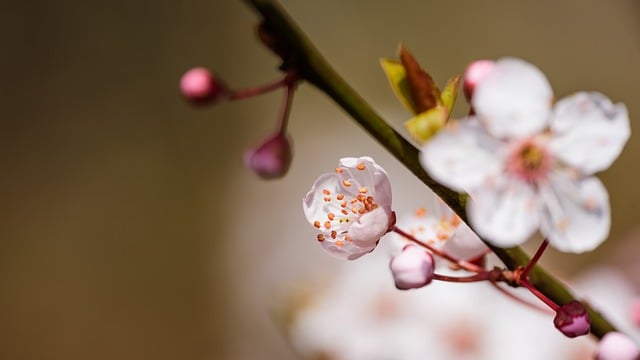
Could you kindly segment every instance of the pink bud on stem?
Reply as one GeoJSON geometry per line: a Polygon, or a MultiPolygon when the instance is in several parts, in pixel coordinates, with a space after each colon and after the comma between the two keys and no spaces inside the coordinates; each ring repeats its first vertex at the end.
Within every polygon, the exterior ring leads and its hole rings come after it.
{"type": "Polygon", "coordinates": [[[588,334],[590,330],[590,319],[587,311],[584,305],[578,301],[573,300],[559,308],[554,319],[554,326],[566,336],[571,338],[588,334]]]}
{"type": "Polygon", "coordinates": [[[463,91],[467,100],[470,102],[473,95],[473,92],[477,84],[488,74],[492,71],[495,65],[495,62],[490,60],[479,60],[470,64],[465,71],[464,75],[463,86],[463,91]]]}
{"type": "Polygon", "coordinates": [[[284,176],[287,172],[290,166],[292,159],[291,141],[285,133],[278,132],[267,139],[257,147],[245,153],[245,163],[247,167],[255,172],[260,177],[264,179],[275,179],[284,176]]]}
{"type": "Polygon", "coordinates": [[[389,266],[394,278],[395,284],[398,289],[404,290],[420,288],[430,283],[434,277],[435,264],[432,255],[428,252],[413,245],[406,245],[403,249],[401,253],[392,258],[389,266]]]}
{"type": "Polygon", "coordinates": [[[180,89],[183,96],[190,102],[197,105],[213,104],[228,94],[226,86],[207,69],[203,67],[195,67],[184,73],[180,80],[180,89]]]}

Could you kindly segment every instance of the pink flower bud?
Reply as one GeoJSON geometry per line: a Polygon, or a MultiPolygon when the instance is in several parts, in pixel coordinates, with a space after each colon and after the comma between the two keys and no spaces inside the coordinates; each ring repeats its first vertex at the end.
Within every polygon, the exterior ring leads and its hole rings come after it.
{"type": "Polygon", "coordinates": [[[588,313],[583,304],[574,300],[564,305],[558,310],[554,319],[554,326],[566,336],[571,338],[583,335],[588,334],[590,330],[590,321],[588,313]]]}
{"type": "Polygon", "coordinates": [[[390,269],[393,275],[396,287],[401,290],[420,288],[428,284],[432,281],[434,273],[434,259],[430,253],[413,245],[408,245],[403,248],[402,252],[391,259],[390,264],[390,269]]]}
{"type": "Polygon", "coordinates": [[[470,102],[474,90],[477,84],[488,74],[492,71],[495,65],[495,62],[490,60],[479,60],[470,64],[465,71],[464,76],[463,85],[463,89],[466,99],[470,102]]]}
{"type": "Polygon", "coordinates": [[[274,179],[279,178],[285,175],[289,168],[292,160],[291,142],[286,134],[277,133],[270,137],[259,146],[245,153],[245,165],[252,170],[260,177],[264,179],[274,179]]]}
{"type": "Polygon", "coordinates": [[[197,67],[189,70],[181,77],[180,84],[180,89],[182,94],[186,99],[195,104],[203,104],[212,103],[218,100],[226,94],[227,90],[225,86],[222,82],[215,78],[213,74],[207,69],[203,67],[197,67]]]}
{"type": "Polygon", "coordinates": [[[627,336],[619,332],[608,332],[601,340],[598,346],[597,355],[597,360],[636,360],[640,359],[640,348],[627,336]]]}

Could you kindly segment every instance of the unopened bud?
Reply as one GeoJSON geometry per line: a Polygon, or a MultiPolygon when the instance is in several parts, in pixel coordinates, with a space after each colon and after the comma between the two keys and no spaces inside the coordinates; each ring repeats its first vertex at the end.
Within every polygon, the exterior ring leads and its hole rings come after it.
{"type": "Polygon", "coordinates": [[[246,166],[256,173],[260,177],[264,179],[274,179],[279,178],[285,175],[289,168],[292,160],[292,155],[291,142],[289,138],[286,134],[277,133],[268,138],[259,146],[245,153],[245,162],[246,166]]]}
{"type": "Polygon", "coordinates": [[[640,349],[637,344],[632,341],[628,336],[619,332],[608,332],[601,340],[598,346],[597,355],[597,360],[636,360],[640,359],[640,349]]]}
{"type": "Polygon", "coordinates": [[[428,284],[432,281],[434,273],[434,259],[430,253],[413,245],[408,245],[403,248],[402,252],[391,259],[390,264],[390,269],[393,275],[396,287],[401,290],[415,289],[420,288],[428,284]]]}
{"type": "Polygon", "coordinates": [[[495,62],[490,60],[479,60],[470,64],[465,71],[464,76],[463,85],[463,89],[466,99],[470,102],[475,88],[480,81],[486,77],[493,69],[495,65],[495,62]]]}
{"type": "Polygon", "coordinates": [[[566,336],[571,338],[587,334],[590,329],[590,321],[588,313],[584,305],[578,301],[574,300],[564,305],[558,310],[554,319],[554,326],[566,336]]]}
{"type": "Polygon", "coordinates": [[[189,70],[181,76],[180,85],[180,89],[182,94],[186,99],[195,104],[206,104],[215,102],[225,95],[227,91],[225,85],[218,79],[207,69],[203,67],[197,67],[189,70]]]}

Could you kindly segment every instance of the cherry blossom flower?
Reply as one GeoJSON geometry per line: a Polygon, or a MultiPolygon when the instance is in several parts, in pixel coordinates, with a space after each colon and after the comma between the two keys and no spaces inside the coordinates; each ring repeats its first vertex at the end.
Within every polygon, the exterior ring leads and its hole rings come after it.
{"type": "MultiPolygon", "coordinates": [[[[425,207],[420,207],[408,215],[404,215],[399,218],[398,227],[413,236],[418,240],[434,247],[460,260],[472,260],[481,256],[486,253],[487,247],[471,229],[441,200],[433,194],[425,207]]],[[[410,242],[399,234],[393,233],[392,242],[400,250],[410,242]]],[[[436,264],[442,263],[438,257],[436,264]]]]}
{"type": "Polygon", "coordinates": [[[494,68],[475,85],[472,100],[475,115],[459,121],[453,121],[422,148],[421,163],[435,179],[455,190],[470,193],[470,199],[467,210],[473,229],[497,246],[510,247],[524,243],[538,228],[555,248],[562,251],[578,253],[592,250],[607,238],[610,226],[610,210],[607,191],[599,179],[591,175],[609,167],[621,152],[630,134],[627,110],[623,104],[614,104],[604,95],[594,92],[581,92],[562,99],[552,106],[553,94],[546,77],[533,65],[515,58],[507,58],[496,61],[494,68]]]}
{"type": "Polygon", "coordinates": [[[353,260],[374,250],[379,240],[396,220],[391,208],[391,186],[386,171],[369,157],[353,158],[341,158],[335,172],[321,175],[316,181],[303,200],[304,213],[309,223],[322,232],[317,235],[317,239],[325,250],[336,257],[353,260]]]}

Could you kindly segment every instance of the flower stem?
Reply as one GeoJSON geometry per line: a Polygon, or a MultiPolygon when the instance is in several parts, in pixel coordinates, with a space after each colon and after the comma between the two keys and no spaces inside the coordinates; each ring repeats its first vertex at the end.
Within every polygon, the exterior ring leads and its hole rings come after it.
{"type": "MultiPolygon", "coordinates": [[[[289,57],[294,58],[287,64],[294,64],[300,78],[308,81],[326,94],[341,107],[373,137],[426,185],[428,186],[466,222],[463,197],[432,179],[421,166],[419,160],[419,150],[406,140],[378,115],[373,109],[329,64],[275,0],[243,0],[260,14],[272,37],[276,38],[281,45],[285,45],[289,57]]],[[[528,280],[540,292],[556,303],[567,303],[575,298],[563,284],[545,271],[539,265],[531,269],[528,280]]],[[[510,271],[525,266],[531,261],[524,251],[518,247],[503,249],[488,245],[510,271]]],[[[616,331],[615,327],[600,314],[587,306],[591,320],[591,329],[593,334],[600,338],[610,331],[616,331]]]]}
{"type": "Polygon", "coordinates": [[[547,241],[546,237],[536,252],[522,272],[520,276],[525,279],[528,279],[528,276],[546,249],[548,245],[548,239],[547,241]]]}
{"type": "Polygon", "coordinates": [[[280,115],[278,130],[281,135],[284,135],[286,132],[290,112],[297,83],[294,81],[286,84],[285,98],[283,106],[280,115]]]}
{"type": "Polygon", "coordinates": [[[473,282],[486,281],[490,280],[489,272],[485,271],[484,272],[469,276],[463,277],[456,277],[450,276],[434,273],[432,277],[436,280],[450,282],[464,283],[473,282]]]}
{"type": "Polygon", "coordinates": [[[532,284],[527,280],[525,279],[521,279],[519,283],[526,288],[535,296],[543,302],[553,310],[557,312],[560,308],[560,306],[552,300],[548,298],[545,294],[541,292],[532,284]]]}
{"type": "Polygon", "coordinates": [[[525,300],[517,296],[511,292],[499,285],[495,282],[490,282],[495,288],[506,296],[515,301],[525,306],[537,311],[545,313],[549,313],[548,309],[539,305],[533,303],[525,300]]]}
{"type": "Polygon", "coordinates": [[[295,76],[291,74],[286,74],[285,76],[269,83],[259,86],[253,87],[237,90],[230,90],[227,99],[230,100],[240,100],[264,94],[282,87],[286,86],[290,86],[290,84],[295,83],[295,76]]]}

